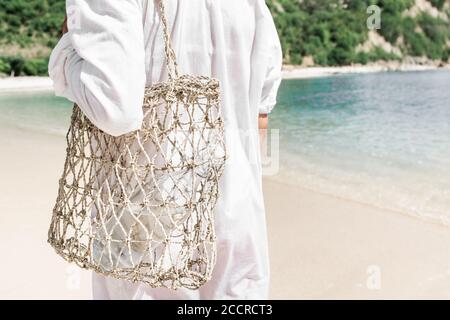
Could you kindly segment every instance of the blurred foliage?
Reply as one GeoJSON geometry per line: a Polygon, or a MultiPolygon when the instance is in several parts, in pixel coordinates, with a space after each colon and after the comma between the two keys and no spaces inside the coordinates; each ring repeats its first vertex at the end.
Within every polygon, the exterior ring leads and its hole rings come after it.
{"type": "Polygon", "coordinates": [[[430,0],[430,3],[435,7],[439,9],[443,9],[445,3],[449,1],[447,0],[430,0]]]}
{"type": "MultiPolygon", "coordinates": [[[[59,36],[60,28],[65,12],[65,0],[0,0],[0,47],[19,46],[19,48],[32,50],[34,46],[38,45],[51,48],[55,45],[59,36]]],[[[21,75],[47,75],[47,70],[48,56],[37,56],[30,58],[24,58],[19,55],[11,56],[9,52],[7,56],[0,56],[0,72],[8,74],[21,75]]]]}
{"type": "MultiPolygon", "coordinates": [[[[450,31],[449,22],[424,13],[412,18],[403,13],[414,4],[414,0],[268,0],[266,1],[274,16],[280,35],[286,63],[301,64],[304,56],[312,56],[317,65],[343,65],[353,63],[366,63],[379,60],[397,60],[398,56],[384,52],[379,46],[367,53],[357,52],[357,46],[364,43],[368,37],[366,22],[368,15],[366,10],[369,5],[376,4],[382,8],[381,30],[377,30],[388,42],[399,47],[404,55],[417,56],[425,56],[431,59],[449,60],[450,31]]],[[[0,0],[0,47],[17,47],[31,52],[36,46],[51,48],[58,42],[60,28],[64,16],[65,0],[0,0]]],[[[0,73],[19,75],[45,75],[47,71],[48,52],[44,54],[38,52],[29,58],[23,58],[20,53],[16,54],[8,52],[5,56],[0,56],[0,73]]],[[[449,0],[430,0],[433,6],[450,14],[450,9],[444,5],[449,0]]]]}
{"type": "Polygon", "coordinates": [[[65,9],[65,0],[0,0],[0,6],[2,9],[0,12],[0,39],[2,45],[14,43],[22,46],[26,46],[38,42],[43,44],[47,44],[49,40],[58,37],[61,23],[63,21],[65,9]]]}
{"type": "Polygon", "coordinates": [[[0,73],[16,76],[26,75],[30,76],[47,75],[49,58],[47,57],[36,58],[32,58],[26,59],[20,56],[0,56],[0,73]]]}

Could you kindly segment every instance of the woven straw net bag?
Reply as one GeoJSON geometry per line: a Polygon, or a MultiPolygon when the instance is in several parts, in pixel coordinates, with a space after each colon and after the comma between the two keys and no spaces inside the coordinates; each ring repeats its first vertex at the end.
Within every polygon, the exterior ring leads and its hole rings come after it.
{"type": "Polygon", "coordinates": [[[163,0],[160,0],[160,14],[163,25],[168,74],[168,81],[146,88],[143,106],[144,118],[141,130],[118,137],[111,136],[94,126],[75,104],[67,139],[67,156],[49,231],[49,242],[59,255],[81,267],[109,276],[134,282],[143,282],[152,287],[184,288],[197,289],[210,279],[216,257],[216,244],[214,228],[214,210],[219,194],[219,180],[223,171],[226,157],[223,122],[220,113],[220,93],[218,80],[201,76],[179,75],[175,55],[172,48],[163,0]]]}

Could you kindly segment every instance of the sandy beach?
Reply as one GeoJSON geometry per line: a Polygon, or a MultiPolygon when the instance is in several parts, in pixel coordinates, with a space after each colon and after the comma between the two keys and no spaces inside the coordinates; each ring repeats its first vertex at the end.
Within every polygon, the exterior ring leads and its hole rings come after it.
{"type": "Polygon", "coordinates": [[[13,92],[28,91],[26,92],[35,91],[48,91],[53,90],[53,84],[52,80],[48,77],[9,77],[5,78],[0,78],[0,92],[13,92]]]}
{"type": "MultiPolygon", "coordinates": [[[[266,179],[264,188],[266,200],[271,256],[271,299],[301,299],[450,298],[450,256],[447,249],[450,241],[450,229],[403,215],[366,206],[271,181],[266,179]]],[[[46,242],[47,230],[56,193],[57,183],[63,164],[65,145],[64,137],[49,135],[8,127],[1,127],[0,138],[3,150],[0,162],[1,192],[0,249],[3,253],[0,294],[0,298],[49,299],[91,299],[90,273],[69,265],[56,255],[46,242]]]]}
{"type": "MultiPolygon", "coordinates": [[[[450,69],[450,64],[443,67],[431,64],[414,64],[394,62],[381,63],[365,65],[357,65],[337,67],[305,67],[286,65],[283,68],[283,79],[303,79],[324,77],[348,74],[374,73],[381,72],[393,72],[400,71],[404,72],[413,71],[424,71],[440,69],[450,69]]],[[[35,91],[49,91],[53,90],[53,83],[49,77],[31,77],[23,76],[21,77],[12,77],[0,78],[0,93],[4,92],[35,91]]]]}
{"type": "Polygon", "coordinates": [[[362,74],[367,73],[390,72],[401,72],[424,71],[443,69],[450,69],[450,64],[442,67],[432,64],[416,64],[396,62],[382,62],[378,63],[365,65],[357,65],[334,67],[303,67],[286,65],[283,69],[283,79],[303,79],[324,77],[348,74],[362,74]]]}

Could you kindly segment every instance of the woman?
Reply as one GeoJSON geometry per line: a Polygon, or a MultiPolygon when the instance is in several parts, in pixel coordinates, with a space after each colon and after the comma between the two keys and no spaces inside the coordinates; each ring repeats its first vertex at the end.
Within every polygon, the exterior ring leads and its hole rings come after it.
{"type": "MultiPolygon", "coordinates": [[[[267,299],[269,284],[269,266],[265,216],[262,189],[258,129],[267,127],[267,115],[275,105],[277,92],[281,79],[282,55],[278,36],[270,13],[264,0],[163,0],[165,3],[174,46],[182,73],[205,75],[219,79],[221,83],[223,116],[226,126],[229,159],[220,187],[221,195],[216,209],[217,261],[211,280],[197,291],[182,289],[175,291],[162,288],[150,288],[144,284],[135,284],[93,274],[93,299],[267,299]]],[[[52,53],[49,70],[57,94],[75,102],[95,125],[109,134],[118,136],[140,128],[142,120],[142,104],[145,87],[166,80],[164,45],[162,26],[158,10],[158,0],[67,0],[68,28],[52,53]]]]}

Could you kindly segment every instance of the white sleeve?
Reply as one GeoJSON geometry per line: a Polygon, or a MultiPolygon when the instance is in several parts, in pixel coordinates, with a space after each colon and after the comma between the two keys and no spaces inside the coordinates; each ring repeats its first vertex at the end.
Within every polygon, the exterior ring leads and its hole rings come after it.
{"type": "Polygon", "coordinates": [[[109,134],[117,136],[139,129],[142,123],[143,117],[142,105],[146,80],[145,69],[145,55],[142,19],[142,11],[140,0],[67,0],[66,5],[69,19],[68,23],[69,31],[62,37],[52,53],[49,63],[49,74],[53,81],[56,95],[63,96],[76,103],[89,119],[99,128],[109,134]]]}
{"type": "Polygon", "coordinates": [[[264,1],[256,0],[260,1],[260,5],[257,19],[256,30],[260,43],[258,46],[260,50],[264,53],[264,63],[262,66],[263,85],[259,107],[259,114],[269,114],[275,106],[277,101],[277,93],[282,80],[282,51],[280,41],[273,18],[269,10],[264,1]]]}

